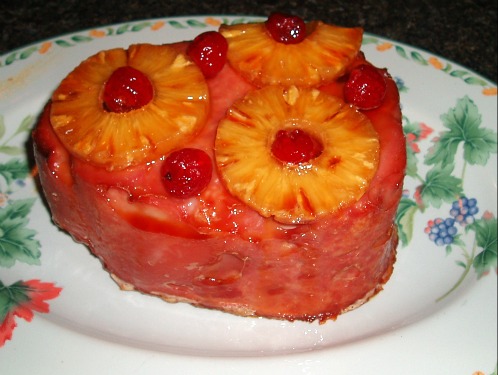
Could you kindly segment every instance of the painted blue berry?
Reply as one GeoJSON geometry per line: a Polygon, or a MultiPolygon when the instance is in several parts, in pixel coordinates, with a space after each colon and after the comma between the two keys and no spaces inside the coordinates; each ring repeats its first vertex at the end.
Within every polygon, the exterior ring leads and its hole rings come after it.
{"type": "Polygon", "coordinates": [[[475,215],[480,211],[477,205],[477,201],[475,198],[471,198],[461,197],[461,198],[453,202],[452,207],[450,210],[450,214],[460,225],[465,226],[471,224],[475,221],[475,215]]]}
{"type": "Polygon", "coordinates": [[[443,218],[438,218],[432,221],[429,221],[428,225],[425,229],[425,231],[428,235],[429,239],[435,243],[438,246],[450,245],[454,240],[454,238],[457,233],[457,229],[454,225],[456,220],[452,218],[441,219],[443,218]]]}

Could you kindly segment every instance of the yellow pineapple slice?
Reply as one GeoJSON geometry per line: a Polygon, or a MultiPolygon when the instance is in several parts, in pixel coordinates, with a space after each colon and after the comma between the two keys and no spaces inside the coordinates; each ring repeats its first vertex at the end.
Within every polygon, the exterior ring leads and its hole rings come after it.
{"type": "Polygon", "coordinates": [[[285,223],[306,223],[333,212],[359,199],[367,188],[377,169],[379,156],[379,145],[378,136],[369,119],[363,114],[344,102],[341,98],[326,94],[316,89],[310,88],[269,86],[250,92],[242,99],[234,103],[220,123],[216,135],[215,152],[217,167],[229,192],[266,217],[274,217],[277,221],[285,223]],[[283,129],[299,129],[313,137],[322,145],[323,151],[317,156],[306,162],[298,163],[281,162],[271,151],[277,132],[283,129]]]}
{"type": "Polygon", "coordinates": [[[232,67],[248,80],[259,86],[280,84],[285,85],[311,86],[332,81],[344,73],[346,68],[359,52],[361,45],[363,32],[362,28],[347,28],[326,24],[320,21],[314,21],[306,24],[307,36],[302,42],[295,44],[285,44],[275,41],[267,30],[264,23],[255,23],[232,25],[222,25],[219,30],[228,42],[228,61],[232,67]]]}
{"type": "Polygon", "coordinates": [[[187,59],[177,46],[140,44],[130,46],[128,50],[116,49],[101,52],[87,59],[65,78],[52,96],[51,117],[52,126],[63,144],[72,154],[86,161],[110,170],[118,170],[158,158],[192,137],[204,126],[209,110],[209,101],[207,84],[201,72],[196,65],[187,59]],[[147,76],[153,88],[153,97],[146,105],[128,112],[118,113],[107,110],[103,104],[102,95],[104,85],[114,71],[122,66],[129,66],[138,70],[147,76]]]}

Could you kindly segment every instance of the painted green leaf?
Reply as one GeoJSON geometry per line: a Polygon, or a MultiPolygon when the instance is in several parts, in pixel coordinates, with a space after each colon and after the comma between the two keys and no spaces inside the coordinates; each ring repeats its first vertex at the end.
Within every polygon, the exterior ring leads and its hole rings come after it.
{"type": "Polygon", "coordinates": [[[428,65],[428,63],[419,52],[413,51],[415,52],[411,52],[411,56],[414,61],[422,65],[428,65]]]}
{"type": "Polygon", "coordinates": [[[0,175],[5,179],[6,183],[10,186],[14,180],[18,179],[22,179],[26,178],[29,172],[28,166],[26,162],[19,159],[11,159],[5,163],[0,163],[0,175]]]}
{"type": "Polygon", "coordinates": [[[411,122],[406,116],[403,116],[403,130],[405,134],[413,134],[418,138],[420,134],[420,123],[415,122],[411,122]]]}
{"type": "Polygon", "coordinates": [[[451,76],[462,78],[463,77],[466,75],[468,75],[468,71],[462,70],[455,70],[451,72],[450,75],[451,76]]]}
{"type": "Polygon", "coordinates": [[[80,43],[83,42],[89,42],[93,40],[94,39],[88,36],[80,35],[76,35],[71,38],[74,42],[80,43]]]}
{"type": "Polygon", "coordinates": [[[469,78],[465,78],[464,81],[469,84],[483,86],[489,85],[488,84],[486,81],[476,77],[467,77],[469,78]]]}
{"type": "Polygon", "coordinates": [[[169,24],[173,27],[179,29],[184,29],[188,27],[186,26],[181,23],[177,21],[171,20],[173,21],[168,21],[169,24]]]}
{"type": "Polygon", "coordinates": [[[497,144],[496,133],[488,129],[474,129],[474,131],[468,133],[469,137],[464,144],[464,158],[469,164],[480,165],[486,165],[491,153],[497,153],[497,144]]]}
{"type": "Polygon", "coordinates": [[[399,46],[395,46],[395,50],[397,53],[397,54],[406,59],[408,59],[407,53],[406,52],[403,48],[399,46]]]}
{"type": "Polygon", "coordinates": [[[415,214],[418,210],[417,205],[413,200],[406,198],[402,198],[400,202],[396,216],[396,222],[398,226],[399,236],[402,244],[406,246],[411,240],[413,236],[414,218],[415,214]]]}
{"type": "Polygon", "coordinates": [[[496,218],[488,220],[482,219],[477,220],[471,225],[471,229],[475,230],[476,234],[476,242],[478,247],[483,249],[474,259],[473,266],[479,278],[492,269],[492,268],[496,270],[497,266],[497,222],[496,218]]]}
{"type": "Polygon", "coordinates": [[[28,264],[40,264],[40,245],[39,241],[35,239],[36,231],[27,228],[28,221],[27,216],[30,211],[35,199],[28,199],[13,201],[4,208],[0,208],[0,266],[7,267],[12,267],[17,260],[28,264]]]}
{"type": "Polygon", "coordinates": [[[407,141],[406,148],[407,156],[406,175],[412,177],[416,177],[418,173],[418,168],[417,164],[418,162],[417,158],[416,153],[412,148],[410,144],[410,139],[416,138],[415,140],[419,139],[421,132],[420,123],[414,122],[410,122],[407,117],[403,117],[403,129],[404,133],[407,137],[407,141]]]}
{"type": "Polygon", "coordinates": [[[462,180],[451,175],[453,167],[452,165],[448,165],[442,166],[438,165],[433,168],[427,173],[425,181],[421,189],[421,197],[425,205],[439,208],[443,202],[451,203],[454,199],[462,194],[462,180]]]}
{"type": "MultiPolygon", "coordinates": [[[[33,116],[28,115],[23,119],[13,135],[11,135],[9,139],[4,142],[4,144],[0,145],[0,153],[11,155],[18,155],[25,152],[25,148],[20,146],[13,146],[7,145],[12,138],[21,133],[30,131],[32,127],[34,120],[33,116]]],[[[0,115],[0,139],[4,137],[6,132],[6,127],[4,121],[3,116],[0,115]]]]}
{"type": "Polygon", "coordinates": [[[15,307],[20,305],[30,300],[30,298],[28,295],[26,286],[20,281],[14,283],[9,286],[5,286],[0,279],[0,322],[3,322],[8,313],[15,307]]]}
{"type": "Polygon", "coordinates": [[[16,134],[23,132],[31,131],[31,128],[34,122],[34,117],[30,115],[29,115],[25,117],[24,118],[16,131],[16,134]]]}
{"type": "Polygon", "coordinates": [[[122,34],[128,31],[129,27],[128,23],[123,25],[117,28],[116,33],[119,34],[117,35],[122,34]]]}
{"type": "Polygon", "coordinates": [[[222,23],[229,25],[234,25],[248,23],[259,22],[263,22],[267,19],[263,18],[259,19],[252,20],[254,19],[249,19],[242,17],[240,18],[232,19],[232,20],[225,18],[223,19],[222,23]]]}
{"type": "Polygon", "coordinates": [[[415,153],[408,144],[406,148],[407,153],[406,174],[408,176],[412,177],[416,177],[418,174],[418,170],[416,153],[415,153]]]}
{"type": "Polygon", "coordinates": [[[372,44],[376,44],[378,42],[378,38],[370,37],[364,37],[362,41],[362,44],[365,45],[372,44]]]}
{"type": "Polygon", "coordinates": [[[131,27],[131,31],[134,32],[138,32],[142,30],[151,26],[151,23],[149,22],[141,22],[143,23],[136,24],[131,27]]]}
{"type": "Polygon", "coordinates": [[[56,44],[61,47],[71,47],[74,45],[64,40],[60,39],[57,40],[55,40],[55,44],[56,44]]]}
{"type": "Polygon", "coordinates": [[[15,52],[6,57],[5,61],[5,65],[9,65],[13,63],[13,62],[17,60],[17,53],[15,52]]]}
{"type": "Polygon", "coordinates": [[[37,51],[38,47],[34,46],[29,48],[25,50],[23,50],[20,54],[20,59],[26,59],[30,57],[33,53],[37,51]]]}
{"type": "Polygon", "coordinates": [[[427,154],[425,160],[425,164],[453,164],[459,143],[464,143],[464,160],[471,164],[485,165],[487,162],[491,153],[496,153],[497,147],[496,132],[481,127],[481,116],[475,103],[467,96],[457,101],[457,105],[441,116],[444,126],[450,130],[442,132],[439,140],[436,144],[427,154]]]}
{"type": "Polygon", "coordinates": [[[452,67],[453,66],[449,63],[446,63],[445,67],[442,69],[441,70],[446,73],[449,73],[451,71],[452,67]]]}
{"type": "Polygon", "coordinates": [[[452,253],[453,249],[451,245],[446,245],[445,247],[445,251],[446,255],[450,255],[452,253]]]}
{"type": "Polygon", "coordinates": [[[190,19],[185,22],[190,26],[193,27],[205,28],[206,26],[206,24],[194,19],[190,19]]]}
{"type": "Polygon", "coordinates": [[[4,322],[5,319],[9,311],[11,310],[12,306],[10,297],[8,292],[9,292],[1,280],[0,281],[0,322],[4,322]]]}
{"type": "Polygon", "coordinates": [[[467,96],[457,102],[457,106],[441,117],[446,127],[450,129],[450,133],[464,142],[464,159],[471,164],[485,165],[488,160],[491,153],[496,153],[497,147],[496,133],[489,129],[481,128],[481,116],[475,103],[467,96]]]}

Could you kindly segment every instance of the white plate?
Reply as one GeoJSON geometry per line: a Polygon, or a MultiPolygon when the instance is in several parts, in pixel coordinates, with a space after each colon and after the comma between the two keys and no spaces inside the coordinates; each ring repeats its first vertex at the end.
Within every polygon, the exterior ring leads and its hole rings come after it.
{"type": "Polygon", "coordinates": [[[477,199],[479,211],[474,217],[485,226],[496,219],[497,200],[496,130],[497,118],[496,85],[453,63],[412,47],[371,35],[365,35],[363,49],[368,59],[378,66],[387,67],[399,83],[406,127],[425,131],[408,136],[417,171],[406,178],[405,215],[400,219],[404,235],[414,234],[399,249],[394,274],[382,293],[362,307],[323,325],[237,317],[220,312],[200,309],[183,304],[167,304],[158,299],[131,292],[121,292],[86,249],[55,228],[30,176],[8,182],[2,172],[14,159],[25,163],[25,155],[4,146],[24,147],[29,135],[27,128],[17,129],[24,119],[31,125],[59,81],[83,59],[100,50],[142,42],[163,43],[191,39],[200,32],[216,28],[218,23],[248,21],[250,17],[201,16],[161,19],[110,26],[63,36],[22,48],[0,57],[0,120],[5,126],[5,134],[0,134],[0,191],[3,210],[23,198],[36,198],[23,227],[36,231],[34,239],[41,244],[39,266],[18,260],[12,267],[0,267],[0,280],[7,286],[18,280],[40,279],[63,288],[60,296],[49,301],[50,314],[37,314],[30,324],[19,318],[12,337],[0,350],[0,374],[63,374],[118,373],[122,374],[185,373],[321,374],[328,373],[438,374],[496,373],[497,347],[496,228],[488,234],[495,244],[473,246],[476,230],[455,224],[458,233],[451,247],[437,246],[423,230],[430,219],[450,217],[451,200],[443,200],[448,194],[460,193],[454,187],[462,184],[461,194],[477,199]],[[477,134],[477,138],[465,140],[467,149],[485,134],[489,141],[464,154],[462,141],[454,153],[455,165],[452,171],[428,163],[425,159],[436,137],[445,140],[444,114],[453,114],[477,121],[464,125],[468,135],[477,134]],[[494,261],[489,273],[477,278],[481,271],[470,265],[467,274],[461,263],[485,255],[488,267],[494,261]],[[417,205],[416,190],[422,182],[427,186],[424,192],[425,210],[417,205]],[[437,300],[457,284],[456,288],[443,299],[437,300]]]}

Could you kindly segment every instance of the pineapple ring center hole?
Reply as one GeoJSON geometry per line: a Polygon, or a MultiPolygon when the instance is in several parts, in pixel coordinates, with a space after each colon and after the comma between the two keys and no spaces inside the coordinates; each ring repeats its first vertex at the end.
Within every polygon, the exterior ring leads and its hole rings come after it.
{"type": "Polygon", "coordinates": [[[298,127],[291,127],[293,128],[282,129],[276,132],[271,147],[271,152],[274,157],[284,163],[296,164],[307,163],[321,155],[323,151],[323,145],[318,139],[304,130],[298,127]]]}

